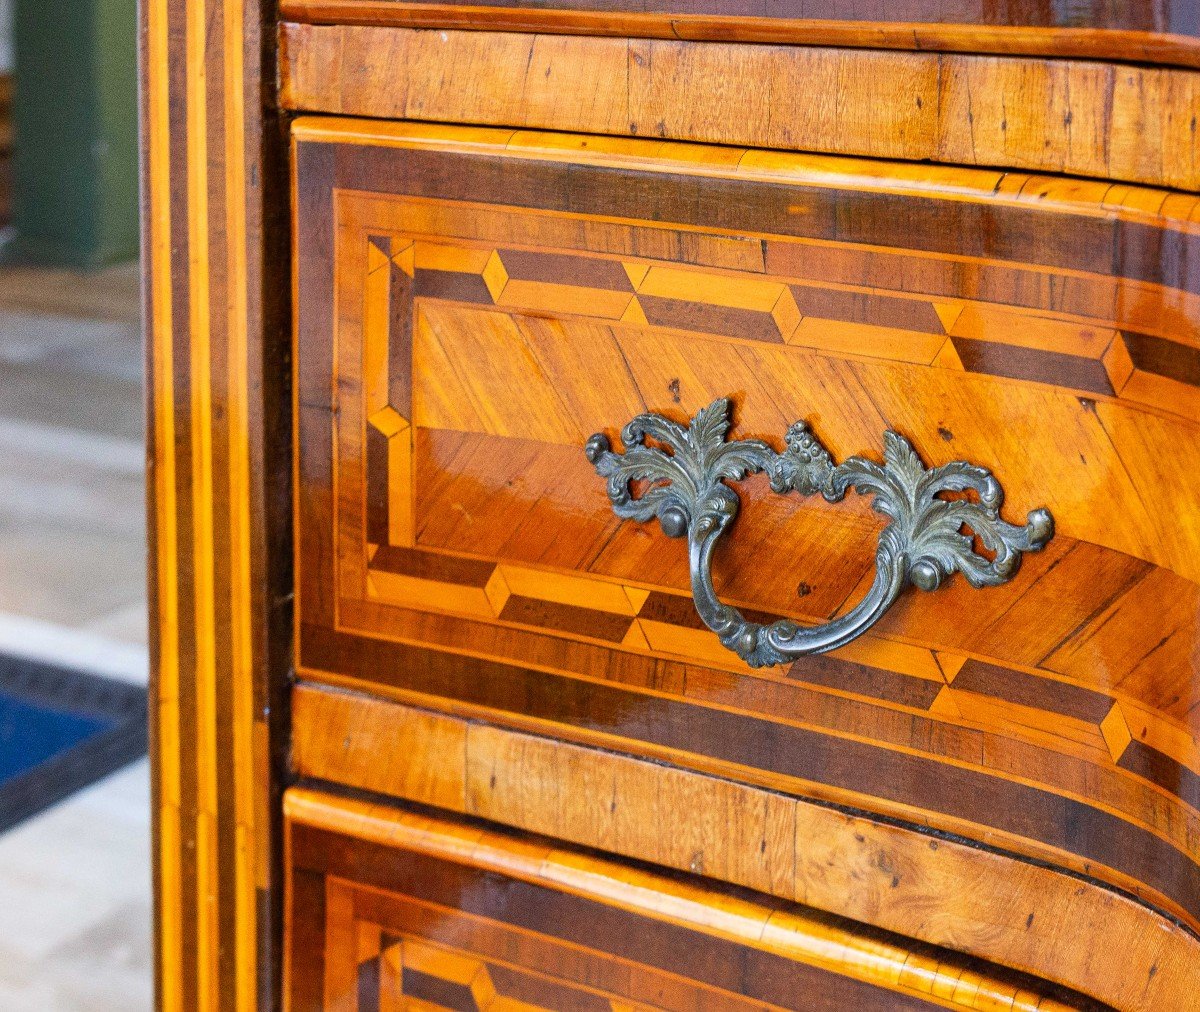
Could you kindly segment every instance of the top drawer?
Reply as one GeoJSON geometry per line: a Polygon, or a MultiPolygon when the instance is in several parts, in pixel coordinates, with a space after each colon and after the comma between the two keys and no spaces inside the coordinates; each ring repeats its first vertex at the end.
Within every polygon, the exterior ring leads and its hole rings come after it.
{"type": "MultiPolygon", "coordinates": [[[[280,41],[281,103],[287,110],[658,138],[970,166],[1006,167],[1200,191],[1200,72],[1184,67],[1154,67],[1027,55],[1028,34],[984,33],[984,38],[1012,41],[1014,55],[986,55],[988,49],[947,53],[861,48],[879,37],[869,29],[843,46],[686,42],[674,37],[645,39],[458,30],[428,31],[394,26],[283,24],[280,41]]],[[[1120,53],[1122,59],[1154,59],[1159,47],[1150,44],[1148,52],[1120,53]]],[[[1085,32],[1087,40],[1121,38],[1124,34],[1085,32]]],[[[387,2],[374,8],[394,14],[405,7],[387,2]]]]}
{"type": "MultiPolygon", "coordinates": [[[[970,172],[650,142],[307,118],[295,124],[298,306],[298,667],[301,677],[533,728],[946,829],[1106,879],[1200,924],[1197,751],[1192,728],[1200,565],[1199,339],[1192,225],[1142,210],[1193,212],[1192,197],[970,172]],[[788,425],[803,418],[838,462],[855,453],[879,460],[885,428],[897,429],[930,467],[965,458],[995,471],[1016,520],[1043,504],[1055,514],[1059,534],[1005,585],[977,591],[956,575],[932,595],[909,589],[870,631],[831,654],[752,669],[702,626],[692,602],[687,548],[653,525],[619,520],[583,446],[649,410],[683,423],[721,397],[732,398],[733,438],[758,438],[780,451],[788,425]]],[[[857,496],[838,503],[773,493],[761,474],[737,484],[743,509],[711,559],[715,591],[751,616],[784,616],[804,626],[844,615],[874,579],[880,518],[857,496]]]]}

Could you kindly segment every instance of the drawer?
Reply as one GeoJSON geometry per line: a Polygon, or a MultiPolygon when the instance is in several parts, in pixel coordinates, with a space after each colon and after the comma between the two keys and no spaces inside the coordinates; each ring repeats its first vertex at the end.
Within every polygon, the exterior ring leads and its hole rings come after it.
{"type": "MultiPolygon", "coordinates": [[[[294,123],[297,278],[297,667],[300,680],[603,749],[957,835],[1121,888],[1194,927],[1200,924],[1198,756],[1190,708],[1200,596],[1199,488],[1200,336],[1194,330],[1194,198],[1128,187],[728,148],[500,130],[309,118],[294,123]],[[932,594],[910,587],[862,634],[829,652],[756,668],[727,648],[696,614],[688,548],[656,523],[620,518],[585,446],[600,432],[620,454],[622,426],[648,411],[721,442],[721,399],[729,399],[730,440],[759,439],[778,458],[790,426],[801,419],[837,463],[856,455],[882,463],[886,429],[905,437],[889,449],[892,472],[970,461],[991,471],[1008,496],[1002,515],[1016,525],[1041,506],[1053,513],[1056,535],[998,586],[977,589],[953,574],[932,594]]],[[[710,557],[712,591],[753,621],[789,620],[801,629],[846,617],[876,579],[881,518],[867,496],[778,495],[762,473],[723,486],[742,506],[710,557]]]]}
{"type": "Polygon", "coordinates": [[[972,1008],[1063,1010],[1101,1008],[1084,997],[987,964],[743,891],[721,891],[689,877],[670,877],[560,846],[543,838],[503,834],[466,823],[293,789],[287,795],[288,903],[285,990],[291,1012],[322,1008],[379,1010],[407,1008],[608,1010],[613,1009],[727,1010],[781,1008],[810,1010],[972,1008]]]}
{"type": "Polygon", "coordinates": [[[954,951],[984,963],[1012,967],[1122,1009],[1159,1009],[1186,1006],[1197,982],[1195,938],[1139,901],[1090,880],[946,836],[656,762],[307,683],[296,689],[292,702],[294,770],[302,782],[397,804],[412,803],[453,816],[465,816],[660,868],[703,877],[715,894],[737,886],[761,896],[836,914],[867,934],[874,928],[915,945],[954,951]],[[1067,927],[1087,933],[1087,946],[1062,944],[1067,927]],[[1122,951],[1120,971],[1098,953],[1122,951]]]}
{"type": "MultiPolygon", "coordinates": [[[[738,17],[740,4],[710,4],[702,17],[668,20],[662,12],[567,11],[540,4],[542,11],[349,0],[330,9],[325,0],[288,0],[288,21],[280,26],[280,103],[291,111],[658,138],[970,166],[994,166],[1197,191],[1200,187],[1200,133],[1181,128],[1200,107],[1200,57],[1200,38],[1177,35],[1064,28],[1006,33],[978,25],[944,25],[913,48],[913,20],[866,24],[820,19],[828,5],[805,22],[783,16],[738,17]],[[444,70],[463,66],[467,81],[444,70]]],[[[1120,11],[1112,20],[1162,31],[1163,13],[1120,11]]],[[[775,0],[759,7],[783,15],[786,6],[775,0]]],[[[872,20],[882,12],[866,4],[872,20]]]]}

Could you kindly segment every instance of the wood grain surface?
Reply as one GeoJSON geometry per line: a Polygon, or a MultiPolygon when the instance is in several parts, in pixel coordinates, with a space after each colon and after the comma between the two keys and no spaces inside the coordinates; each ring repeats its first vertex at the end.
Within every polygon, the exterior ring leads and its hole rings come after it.
{"type": "Polygon", "coordinates": [[[278,755],[283,748],[281,692],[289,661],[290,569],[285,550],[291,504],[268,489],[287,486],[290,406],[286,374],[270,364],[286,358],[287,193],[280,138],[272,109],[259,105],[273,76],[267,4],[248,0],[151,1],[141,5],[144,251],[148,394],[147,408],[152,662],[152,712],[157,991],[160,1009],[270,1008],[278,983],[281,892],[276,890],[279,808],[278,755]]]}
{"type": "MultiPolygon", "coordinates": [[[[1183,1008],[1194,995],[1200,915],[1200,664],[1200,7],[1188,0],[835,0],[280,0],[151,0],[141,10],[157,980],[162,1009],[478,1007],[631,1008],[1183,1008]],[[779,440],[802,417],[836,456],[878,456],[885,427],[902,431],[931,466],[966,457],[992,469],[1005,487],[1010,519],[1048,505],[1060,534],[1004,588],[907,594],[871,634],[832,654],[768,670],[747,670],[696,619],[682,547],[649,526],[618,523],[581,445],[650,409],[680,420],[725,394],[734,400],[734,435],[779,440]],[[293,790],[285,835],[282,789],[295,774],[326,791],[293,790]]],[[[757,479],[742,484],[743,515],[715,559],[717,591],[752,616],[823,622],[845,612],[869,583],[879,520],[859,498],[837,506],[774,495],[757,479]]]]}
{"type": "Polygon", "coordinates": [[[1190,70],[1072,60],[713,42],[700,45],[672,39],[627,39],[288,23],[280,28],[282,103],[290,110],[651,137],[1070,174],[1194,190],[1200,187],[1197,118],[1200,108],[1200,76],[1190,70]]]}
{"type": "MultiPolygon", "coordinates": [[[[1200,450],[1184,365],[1197,346],[1188,257],[1161,254],[1193,243],[1195,197],[1005,174],[603,138],[312,119],[297,122],[299,672],[304,677],[626,752],[938,828],[1115,884],[1194,926],[1200,924],[1195,668],[1200,505],[1191,475],[1200,450]],[[700,626],[688,596],[686,553],[649,526],[618,523],[580,447],[593,430],[615,431],[639,411],[660,410],[680,420],[719,395],[734,396],[737,433],[777,442],[791,420],[805,417],[837,457],[877,451],[884,427],[903,431],[931,464],[970,458],[995,470],[1015,514],[1049,504],[1061,533],[1011,584],[979,593],[959,581],[933,595],[908,594],[870,635],[828,656],[751,672],[700,626]]],[[[778,495],[747,481],[742,515],[715,565],[718,591],[749,611],[822,622],[844,610],[870,579],[878,521],[862,501],[836,506],[778,495]]]]}
{"type": "Polygon", "coordinates": [[[1200,66],[1200,17],[1190,0],[1074,0],[1069,4],[1049,4],[1036,0],[909,0],[881,5],[873,0],[842,0],[834,4],[807,0],[664,0],[561,0],[498,0],[485,4],[464,0],[413,3],[408,0],[281,0],[281,13],[286,20],[315,23],[540,32],[742,42],[784,42],[812,45],[1078,57],[1137,62],[1200,66]]]}
{"type": "Polygon", "coordinates": [[[295,773],[306,783],[323,780],[394,799],[431,805],[568,842],[753,889],[1055,981],[1122,1009],[1185,1007],[1197,984],[1197,940],[1147,907],[1096,883],[952,839],[694,772],[378,700],[362,694],[301,685],[293,696],[295,773]],[[1074,944],[1084,929],[1090,944],[1074,944]],[[1108,956],[1121,951],[1119,969],[1108,956]]]}
{"type": "Polygon", "coordinates": [[[286,1008],[401,1008],[428,1002],[450,1008],[708,1009],[991,1008],[1058,1010],[1100,1008],[1085,997],[978,961],[750,892],[725,890],[693,877],[669,877],[531,837],[504,834],[465,823],[292,789],[287,796],[290,930],[286,1008]]]}

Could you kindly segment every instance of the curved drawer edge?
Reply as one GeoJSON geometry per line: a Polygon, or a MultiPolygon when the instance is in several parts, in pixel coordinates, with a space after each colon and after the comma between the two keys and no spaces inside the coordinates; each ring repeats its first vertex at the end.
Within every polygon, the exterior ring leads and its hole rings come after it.
{"type": "MultiPolygon", "coordinates": [[[[1086,878],[947,836],[648,760],[558,741],[344,691],[301,684],[293,691],[294,771],[303,780],[337,784],[389,801],[412,802],[729,883],[1045,979],[1123,1009],[1181,1007],[1197,985],[1200,942],[1180,925],[1124,893],[1086,878]],[[1106,953],[1123,953],[1119,971],[1106,953]]],[[[329,810],[310,793],[293,791],[287,805],[293,819],[329,810]]],[[[346,825],[379,827],[372,805],[361,800],[346,825]]]]}
{"type": "Polygon", "coordinates": [[[487,1006],[492,998],[529,1001],[536,993],[538,1007],[635,1007],[651,996],[666,1007],[801,1007],[819,1012],[850,1007],[898,1010],[998,1007],[1058,1012],[1098,1008],[1094,1001],[1041,980],[791,904],[574,850],[543,838],[499,832],[467,822],[294,788],[285,797],[289,867],[289,945],[285,981],[292,1008],[339,1007],[354,997],[359,1008],[377,1008],[377,996],[422,998],[457,1007],[487,1006]]]}
{"type": "Polygon", "coordinates": [[[1173,17],[1156,22],[1129,7],[1067,22],[1016,14],[973,22],[962,16],[961,6],[943,18],[933,4],[927,17],[906,21],[878,19],[879,6],[864,3],[862,16],[856,18],[843,4],[840,18],[790,17],[784,4],[777,5],[778,12],[749,16],[733,13],[688,14],[684,8],[653,13],[617,4],[600,12],[566,0],[553,6],[542,4],[535,8],[518,0],[493,4],[414,3],[391,0],[281,0],[281,15],[285,20],[315,24],[577,34],[689,40],[787,44],[1078,58],[1200,67],[1200,38],[1186,26],[1182,9],[1173,17]]]}

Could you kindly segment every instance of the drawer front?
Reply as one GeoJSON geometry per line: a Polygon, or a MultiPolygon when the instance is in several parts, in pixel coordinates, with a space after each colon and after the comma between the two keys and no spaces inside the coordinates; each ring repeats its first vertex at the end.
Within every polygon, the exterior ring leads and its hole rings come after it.
{"type": "Polygon", "coordinates": [[[527,32],[430,31],[391,26],[286,23],[281,27],[280,100],[287,110],[679,140],[1066,174],[1194,191],[1200,189],[1200,133],[1178,127],[1200,112],[1200,75],[1185,68],[1136,66],[1134,60],[1198,62],[1199,40],[1118,37],[1113,33],[1033,33],[1052,56],[1080,55],[1066,40],[1084,41],[1083,53],[1126,60],[1120,70],[1096,60],[982,55],[1005,47],[994,30],[956,36],[963,53],[856,48],[865,45],[911,47],[911,24],[903,42],[873,26],[840,41],[813,31],[780,32],[803,46],[757,45],[720,40],[700,45],[674,37],[642,39],[569,35],[549,38],[527,32]],[[470,66],[470,87],[444,73],[445,66],[470,66]],[[1030,96],[1028,101],[1011,101],[1013,93],[1030,96]]]}
{"type": "Polygon", "coordinates": [[[910,827],[676,767],[327,687],[300,685],[292,695],[293,764],[303,782],[345,785],[366,796],[464,815],[673,871],[689,873],[835,914],[882,931],[1021,971],[1090,996],[1113,1008],[1154,1010],[1187,1006],[1198,984],[1195,937],[1134,898],[1049,866],[910,827]],[[1064,944],[1064,934],[1080,931],[1087,945],[1064,944]],[[1121,951],[1120,967],[1096,954],[1121,951]]]}
{"type": "MultiPolygon", "coordinates": [[[[1191,197],[970,172],[638,141],[314,119],[295,125],[298,286],[298,668],[300,677],[545,732],[958,833],[1122,886],[1195,926],[1200,920],[1193,698],[1200,568],[1197,332],[1191,226],[1141,209],[1194,211],[1191,197]],[[832,653],[751,669],[700,623],[691,599],[687,550],[655,525],[619,520],[583,446],[648,409],[683,423],[720,397],[733,399],[733,438],[760,438],[779,451],[787,426],[803,418],[835,458],[881,456],[884,429],[900,431],[930,467],[965,458],[992,469],[1007,493],[1013,520],[1044,504],[1054,513],[1059,533],[1005,585],[976,591],[959,576],[931,595],[910,589],[870,632],[832,653]]],[[[716,591],[749,614],[823,623],[845,612],[873,579],[880,521],[867,500],[774,495],[761,475],[738,484],[742,510],[712,560],[716,591]]]]}
{"type": "Polygon", "coordinates": [[[322,1008],[385,1010],[406,1008],[603,1010],[666,1009],[676,1010],[867,1009],[999,1008],[1048,1012],[1100,1008],[1084,997],[960,956],[749,893],[723,891],[689,878],[670,878],[557,846],[541,838],[496,833],[468,824],[293,790],[286,798],[289,906],[285,992],[291,1012],[322,1008]]]}

